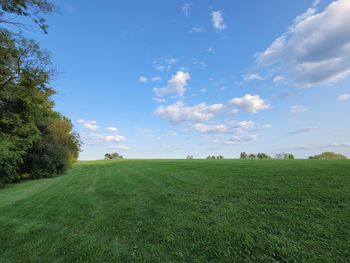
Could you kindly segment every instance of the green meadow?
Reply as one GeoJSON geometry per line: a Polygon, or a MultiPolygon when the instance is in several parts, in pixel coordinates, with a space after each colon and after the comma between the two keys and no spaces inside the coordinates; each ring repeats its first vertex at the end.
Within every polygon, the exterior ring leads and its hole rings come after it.
{"type": "Polygon", "coordinates": [[[350,262],[350,161],[290,160],[137,160],[79,162],[63,176],[49,179],[36,180],[8,186],[0,190],[0,262],[210,262],[350,262]]]}

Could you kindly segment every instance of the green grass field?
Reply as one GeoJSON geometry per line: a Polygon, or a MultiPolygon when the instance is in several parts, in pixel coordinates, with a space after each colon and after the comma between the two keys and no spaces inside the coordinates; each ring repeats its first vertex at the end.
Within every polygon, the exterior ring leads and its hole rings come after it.
{"type": "Polygon", "coordinates": [[[96,161],[76,164],[64,177],[32,181],[10,186],[0,191],[0,262],[180,262],[241,262],[248,261],[270,262],[274,261],[289,262],[350,262],[350,161],[332,161],[302,160],[288,161],[192,160],[127,160],[123,161],[96,161]]]}

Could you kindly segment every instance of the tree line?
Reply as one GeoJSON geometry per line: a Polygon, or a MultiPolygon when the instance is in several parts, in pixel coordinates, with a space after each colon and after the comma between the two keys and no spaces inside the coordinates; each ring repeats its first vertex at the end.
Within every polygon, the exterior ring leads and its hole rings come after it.
{"type": "Polygon", "coordinates": [[[38,178],[49,177],[65,172],[68,167],[77,160],[80,149],[80,140],[78,134],[73,131],[73,126],[70,120],[55,110],[53,96],[56,92],[49,84],[55,72],[52,67],[50,54],[41,48],[37,42],[27,38],[13,30],[9,30],[9,25],[21,26],[22,24],[13,21],[13,15],[29,17],[46,33],[48,28],[45,19],[39,15],[49,13],[55,8],[52,4],[45,0],[22,0],[20,1],[0,1],[0,185],[30,178],[38,178]],[[12,19],[8,20],[6,15],[11,15],[12,19]]]}

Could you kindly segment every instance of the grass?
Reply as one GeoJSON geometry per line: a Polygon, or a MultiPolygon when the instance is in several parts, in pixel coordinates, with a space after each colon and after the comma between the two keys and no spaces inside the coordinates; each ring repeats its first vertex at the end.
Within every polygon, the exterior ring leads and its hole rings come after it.
{"type": "Polygon", "coordinates": [[[76,164],[64,177],[26,182],[0,190],[0,262],[177,262],[181,261],[192,262],[255,262],[350,262],[350,161],[297,160],[293,161],[185,160],[126,160],[121,161],[96,161],[76,164]]]}

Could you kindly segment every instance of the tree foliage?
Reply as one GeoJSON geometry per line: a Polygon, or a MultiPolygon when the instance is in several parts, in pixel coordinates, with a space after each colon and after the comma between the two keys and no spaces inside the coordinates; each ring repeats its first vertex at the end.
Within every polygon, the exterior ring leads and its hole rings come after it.
{"type": "Polygon", "coordinates": [[[9,24],[19,26],[24,26],[20,22],[14,21],[5,15],[15,15],[19,16],[28,17],[36,24],[46,33],[47,33],[48,26],[45,19],[43,15],[51,13],[54,9],[54,5],[50,2],[46,0],[0,0],[0,23],[9,24]]]}
{"type": "Polygon", "coordinates": [[[54,89],[49,87],[49,82],[53,72],[50,65],[51,60],[48,52],[41,50],[38,44],[34,41],[26,39],[19,35],[0,28],[0,151],[0,183],[9,183],[24,178],[34,178],[51,176],[62,173],[77,159],[80,147],[79,137],[73,130],[72,125],[68,119],[55,112],[52,97],[55,93],[54,89]]]}
{"type": "Polygon", "coordinates": [[[308,159],[313,159],[330,160],[342,160],[347,159],[347,157],[341,154],[339,154],[332,152],[322,152],[324,153],[317,155],[308,157],[310,158],[308,159]]]}
{"type": "Polygon", "coordinates": [[[117,159],[121,159],[125,158],[121,155],[115,152],[113,153],[106,153],[104,156],[104,157],[106,160],[117,159]]]}

